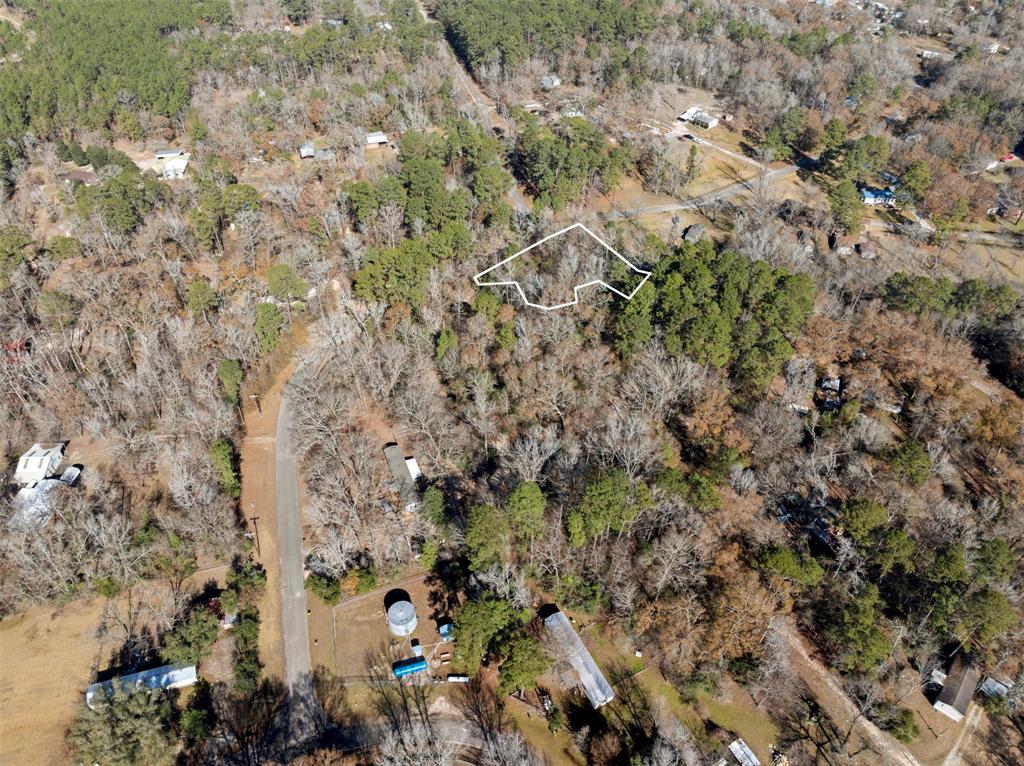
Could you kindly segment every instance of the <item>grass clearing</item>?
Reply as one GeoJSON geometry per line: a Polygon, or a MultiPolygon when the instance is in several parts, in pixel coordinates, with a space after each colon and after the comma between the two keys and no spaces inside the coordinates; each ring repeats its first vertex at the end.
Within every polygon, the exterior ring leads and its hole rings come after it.
{"type": "Polygon", "coordinates": [[[52,607],[42,606],[0,622],[0,763],[27,766],[65,763],[64,734],[80,705],[84,704],[84,693],[105,650],[97,632],[104,604],[101,598],[76,600],[56,612],[52,607]]]}

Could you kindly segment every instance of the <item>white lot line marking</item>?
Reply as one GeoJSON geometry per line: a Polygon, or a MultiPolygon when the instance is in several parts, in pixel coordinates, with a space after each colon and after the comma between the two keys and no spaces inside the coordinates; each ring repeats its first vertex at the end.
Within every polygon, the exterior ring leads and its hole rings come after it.
{"type": "Polygon", "coordinates": [[[547,311],[568,307],[579,303],[579,291],[594,285],[600,285],[627,300],[631,300],[651,276],[651,272],[640,269],[595,234],[582,223],[576,223],[547,236],[509,257],[474,275],[473,280],[477,286],[514,286],[520,294],[525,305],[547,311]],[[633,271],[644,276],[640,283],[628,294],[623,293],[600,279],[596,279],[573,287],[574,297],[572,301],[552,306],[547,306],[529,301],[518,280],[480,281],[486,274],[508,263],[549,240],[577,228],[581,229],[593,239],[618,258],[633,271]]]}

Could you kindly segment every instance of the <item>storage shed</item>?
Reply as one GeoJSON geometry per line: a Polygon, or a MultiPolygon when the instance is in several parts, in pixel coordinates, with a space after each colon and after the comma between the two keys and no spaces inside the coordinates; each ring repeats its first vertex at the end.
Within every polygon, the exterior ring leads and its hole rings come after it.
{"type": "Polygon", "coordinates": [[[383,451],[394,480],[391,485],[393,490],[399,493],[403,507],[408,511],[414,510],[419,501],[418,482],[423,475],[414,457],[405,456],[397,444],[391,443],[385,446],[383,451]]]}
{"type": "Polygon", "coordinates": [[[417,673],[426,671],[428,666],[425,658],[419,657],[413,657],[393,663],[393,673],[396,678],[400,678],[417,673]]]}

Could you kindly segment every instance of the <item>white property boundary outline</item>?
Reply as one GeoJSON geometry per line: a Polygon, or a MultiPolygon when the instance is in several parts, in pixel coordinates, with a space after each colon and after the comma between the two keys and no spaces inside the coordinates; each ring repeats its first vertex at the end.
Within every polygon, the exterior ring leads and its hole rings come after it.
{"type": "Polygon", "coordinates": [[[627,300],[631,300],[651,276],[651,272],[642,270],[636,266],[583,224],[577,222],[543,238],[505,259],[480,272],[472,277],[478,287],[491,286],[515,286],[522,298],[525,305],[547,311],[569,307],[579,303],[579,291],[594,285],[600,285],[627,300]],[[508,263],[544,243],[578,227],[628,266],[631,270],[645,276],[628,296],[600,279],[596,279],[573,287],[574,297],[572,301],[552,306],[547,306],[529,301],[518,280],[480,281],[486,274],[508,263]]]}

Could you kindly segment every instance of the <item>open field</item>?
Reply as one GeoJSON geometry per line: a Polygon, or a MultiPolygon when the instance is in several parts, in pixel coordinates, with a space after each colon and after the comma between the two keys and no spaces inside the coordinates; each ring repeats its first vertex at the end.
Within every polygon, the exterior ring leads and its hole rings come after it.
{"type": "Polygon", "coordinates": [[[47,766],[65,763],[64,734],[78,707],[83,704],[85,687],[92,681],[94,670],[112,647],[103,643],[98,634],[104,602],[102,598],[74,601],[59,610],[44,606],[4,619],[0,624],[0,763],[15,766],[47,766]]]}

